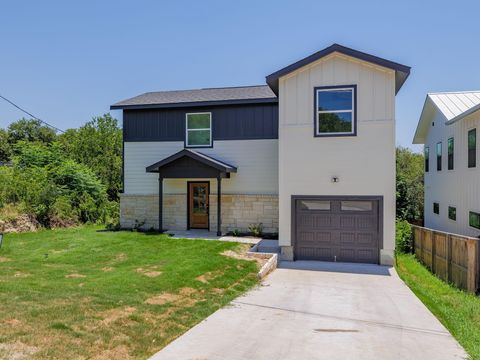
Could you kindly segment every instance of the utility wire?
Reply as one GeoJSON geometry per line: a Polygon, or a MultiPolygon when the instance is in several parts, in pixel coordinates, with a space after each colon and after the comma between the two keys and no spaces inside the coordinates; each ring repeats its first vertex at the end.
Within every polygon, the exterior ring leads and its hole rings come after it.
{"type": "Polygon", "coordinates": [[[51,128],[57,132],[64,133],[64,131],[46,122],[35,116],[29,112],[25,110],[0,94],[0,98],[1,98],[7,102],[21,111],[27,114],[34,119],[39,121],[47,126],[51,128]]]}

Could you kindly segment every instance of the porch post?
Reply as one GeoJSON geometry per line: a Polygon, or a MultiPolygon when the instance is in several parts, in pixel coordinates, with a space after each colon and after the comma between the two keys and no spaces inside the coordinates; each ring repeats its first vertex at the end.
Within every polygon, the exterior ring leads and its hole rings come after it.
{"type": "Polygon", "coordinates": [[[159,176],[159,197],[158,210],[158,214],[159,232],[162,232],[163,230],[163,178],[160,173],[159,176]]]}
{"type": "Polygon", "coordinates": [[[222,178],[220,174],[217,178],[217,236],[221,236],[222,235],[221,226],[221,180],[222,178]]]}

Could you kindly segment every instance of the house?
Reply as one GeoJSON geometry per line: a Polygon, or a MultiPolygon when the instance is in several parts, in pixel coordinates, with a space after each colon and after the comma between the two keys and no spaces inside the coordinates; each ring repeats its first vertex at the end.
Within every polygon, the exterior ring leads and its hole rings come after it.
{"type": "Polygon", "coordinates": [[[480,164],[478,159],[477,140],[477,128],[480,128],[480,91],[429,93],[426,98],[413,141],[414,144],[424,144],[425,162],[425,189],[424,222],[426,227],[442,231],[477,237],[480,233],[480,164]]]}
{"type": "Polygon", "coordinates": [[[282,258],[289,260],[300,259],[391,264],[393,260],[395,215],[395,96],[409,75],[410,67],[335,44],[267,76],[266,85],[243,87],[158,92],[148,93],[114,104],[111,109],[123,109],[124,161],[124,191],[121,197],[121,225],[128,228],[137,225],[173,230],[200,228],[223,233],[238,229],[244,232],[251,224],[262,223],[265,232],[278,232],[282,258]]]}

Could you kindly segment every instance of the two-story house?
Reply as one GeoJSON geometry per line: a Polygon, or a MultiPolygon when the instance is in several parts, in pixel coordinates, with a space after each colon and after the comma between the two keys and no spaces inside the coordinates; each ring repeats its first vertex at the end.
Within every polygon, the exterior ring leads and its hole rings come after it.
{"type": "Polygon", "coordinates": [[[174,230],[197,228],[213,230],[220,234],[237,229],[244,232],[251,224],[262,223],[266,232],[278,232],[282,258],[289,260],[300,259],[391,264],[393,260],[395,216],[395,96],[409,75],[409,67],[335,44],[265,77],[267,85],[244,87],[152,92],[113,104],[111,109],[123,109],[124,155],[124,191],[121,197],[121,225],[128,228],[142,223],[146,227],[174,230]]]}
{"type": "Polygon", "coordinates": [[[414,138],[413,143],[418,144],[424,144],[425,164],[425,186],[424,223],[428,228],[475,237],[480,235],[480,166],[477,149],[477,128],[480,128],[480,91],[432,93],[427,95],[414,138]]]}

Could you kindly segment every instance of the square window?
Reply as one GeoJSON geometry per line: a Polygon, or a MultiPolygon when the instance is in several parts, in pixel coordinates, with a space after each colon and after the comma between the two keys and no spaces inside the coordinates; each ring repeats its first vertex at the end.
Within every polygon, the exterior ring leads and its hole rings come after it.
{"type": "Polygon", "coordinates": [[[187,113],[186,116],[186,142],[185,140],[186,147],[208,147],[212,146],[212,140],[211,113],[187,113]]]}
{"type": "Polygon", "coordinates": [[[349,86],[344,86],[324,88],[315,88],[315,136],[351,136],[356,135],[356,115],[355,110],[356,86],[353,85],[349,86]]]}
{"type": "Polygon", "coordinates": [[[480,214],[475,212],[469,212],[469,225],[477,229],[480,229],[480,214]]]}
{"type": "Polygon", "coordinates": [[[433,213],[438,214],[439,214],[439,203],[434,202],[433,205],[433,213]]]}
{"type": "Polygon", "coordinates": [[[449,206],[448,209],[448,217],[451,221],[452,220],[456,221],[456,208],[451,206],[449,206]]]}

